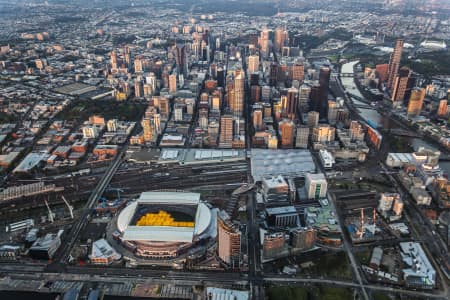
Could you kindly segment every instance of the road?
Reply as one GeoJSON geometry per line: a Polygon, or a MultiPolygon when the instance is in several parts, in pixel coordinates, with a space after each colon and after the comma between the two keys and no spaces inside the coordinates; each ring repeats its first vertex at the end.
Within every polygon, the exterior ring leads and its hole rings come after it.
{"type": "Polygon", "coordinates": [[[68,260],[71,252],[78,238],[80,233],[87,223],[89,222],[93,207],[104,192],[106,188],[109,184],[114,174],[117,170],[122,160],[122,157],[125,152],[127,148],[128,144],[121,149],[115,159],[109,167],[100,181],[96,187],[92,192],[86,204],[80,217],[77,221],[72,227],[69,236],[68,234],[69,240],[63,243],[62,249],[60,249],[55,257],[55,261],[59,261],[61,263],[66,263],[68,260]]]}

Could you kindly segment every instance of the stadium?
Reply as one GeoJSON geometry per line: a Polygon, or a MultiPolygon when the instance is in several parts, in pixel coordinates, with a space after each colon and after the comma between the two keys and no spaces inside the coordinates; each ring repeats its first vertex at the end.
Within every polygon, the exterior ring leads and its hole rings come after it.
{"type": "Polygon", "coordinates": [[[131,203],[122,210],[117,219],[118,238],[124,247],[131,251],[139,258],[156,259],[174,259],[186,254],[195,247],[203,244],[217,234],[210,208],[200,200],[200,194],[185,192],[143,192],[137,200],[131,203]]]}

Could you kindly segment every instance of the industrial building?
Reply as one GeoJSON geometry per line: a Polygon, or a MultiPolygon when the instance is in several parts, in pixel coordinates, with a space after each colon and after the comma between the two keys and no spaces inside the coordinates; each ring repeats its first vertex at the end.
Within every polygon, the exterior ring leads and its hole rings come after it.
{"type": "Polygon", "coordinates": [[[117,251],[113,248],[111,246],[105,239],[101,239],[92,243],[92,246],[91,253],[89,256],[91,263],[96,264],[103,265],[107,265],[115,261],[117,261],[121,259],[122,255],[116,252],[117,251]]]}
{"type": "Polygon", "coordinates": [[[29,249],[29,255],[36,259],[51,259],[61,244],[61,236],[64,230],[59,230],[58,233],[53,234],[49,233],[44,236],[37,239],[29,249]]]}

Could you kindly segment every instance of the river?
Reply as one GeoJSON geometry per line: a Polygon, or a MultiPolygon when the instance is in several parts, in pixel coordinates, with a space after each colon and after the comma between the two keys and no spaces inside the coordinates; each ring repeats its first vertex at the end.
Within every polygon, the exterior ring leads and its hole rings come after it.
{"type": "MultiPolygon", "coordinates": [[[[375,109],[371,109],[357,108],[360,115],[365,121],[369,121],[376,126],[381,129],[389,129],[397,125],[387,117],[385,117],[378,113],[375,109]]],[[[437,146],[422,139],[418,138],[398,137],[398,138],[403,140],[412,146],[417,151],[420,147],[424,147],[435,150],[439,150],[437,146]]],[[[359,97],[364,98],[362,94],[359,91],[357,86],[354,81],[354,77],[341,77],[342,84],[348,92],[353,94],[359,97]]],[[[359,63],[359,61],[354,61],[346,63],[342,67],[341,72],[343,73],[352,74],[355,65],[359,63]]],[[[444,161],[446,162],[440,162],[440,165],[446,174],[450,174],[450,162],[444,161]]],[[[367,105],[367,104],[352,98],[354,104],[359,105],[367,105]]]]}

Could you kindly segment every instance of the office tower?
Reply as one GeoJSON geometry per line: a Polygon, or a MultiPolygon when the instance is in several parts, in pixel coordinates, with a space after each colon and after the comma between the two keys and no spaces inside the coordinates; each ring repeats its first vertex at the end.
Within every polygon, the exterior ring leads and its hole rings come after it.
{"type": "Polygon", "coordinates": [[[251,87],[253,85],[259,85],[259,73],[257,72],[255,72],[250,74],[250,83],[251,87]]]}
{"type": "Polygon", "coordinates": [[[261,89],[261,97],[262,101],[267,102],[269,102],[271,98],[271,88],[268,86],[263,86],[261,89]]]}
{"type": "Polygon", "coordinates": [[[155,134],[160,134],[162,133],[161,124],[161,118],[160,114],[154,114],[153,117],[153,121],[154,131],[157,133],[155,134]]]}
{"type": "Polygon", "coordinates": [[[216,94],[211,97],[211,110],[216,111],[220,111],[221,103],[220,99],[220,95],[216,94]]]}
{"type": "Polygon", "coordinates": [[[145,142],[151,142],[153,139],[153,132],[154,134],[152,123],[150,118],[145,118],[141,121],[141,125],[143,128],[143,137],[145,142]]]}
{"type": "Polygon", "coordinates": [[[302,84],[299,89],[299,100],[298,105],[299,103],[299,108],[302,112],[306,112],[309,110],[310,104],[309,97],[310,99],[311,87],[309,86],[310,85],[302,84]]]}
{"type": "Polygon", "coordinates": [[[335,128],[330,126],[327,124],[321,124],[318,126],[313,128],[312,135],[312,140],[313,142],[324,143],[330,142],[335,140],[335,128]]]}
{"type": "Polygon", "coordinates": [[[225,148],[230,148],[233,140],[233,117],[230,115],[224,115],[221,117],[220,124],[220,145],[218,146],[225,148]]]}
{"type": "Polygon", "coordinates": [[[294,123],[290,120],[286,120],[281,121],[278,126],[279,128],[279,133],[281,137],[281,147],[284,148],[293,148],[293,144],[295,128],[294,123]]]}
{"type": "Polygon", "coordinates": [[[138,98],[143,97],[144,94],[142,82],[140,81],[136,81],[135,84],[135,97],[138,98]]]}
{"type": "Polygon", "coordinates": [[[308,126],[300,125],[296,127],[296,138],[295,147],[298,148],[307,149],[308,145],[309,133],[309,128],[308,126]]]}
{"type": "Polygon", "coordinates": [[[394,79],[391,91],[391,99],[394,103],[394,105],[397,105],[403,103],[408,86],[410,82],[411,69],[404,67],[398,71],[398,73],[394,79]]]}
{"type": "Polygon", "coordinates": [[[158,98],[159,102],[159,106],[158,104],[159,110],[160,115],[166,119],[168,119],[170,111],[170,108],[169,99],[165,97],[160,97],[158,98]]]}
{"type": "Polygon", "coordinates": [[[142,59],[138,57],[138,58],[134,60],[134,67],[135,73],[142,73],[143,71],[143,66],[142,59]]]}
{"type": "Polygon", "coordinates": [[[152,88],[153,91],[155,91],[157,87],[157,79],[155,73],[151,72],[145,77],[146,84],[149,84],[152,88]]]}
{"type": "Polygon", "coordinates": [[[304,68],[303,64],[298,63],[294,63],[290,68],[289,74],[289,79],[294,80],[301,82],[304,80],[304,68]]]}
{"type": "Polygon", "coordinates": [[[176,44],[175,48],[175,52],[176,64],[180,74],[187,75],[187,59],[186,46],[182,44],[176,44]]]}
{"type": "Polygon", "coordinates": [[[221,66],[217,68],[217,78],[218,86],[220,87],[224,87],[225,85],[225,72],[223,68],[221,66]]]}
{"type": "Polygon", "coordinates": [[[388,73],[389,65],[387,64],[378,64],[380,65],[376,65],[376,72],[381,81],[381,82],[385,82],[388,78],[388,73]]]}
{"type": "Polygon", "coordinates": [[[423,103],[425,96],[425,89],[421,88],[414,88],[411,92],[407,109],[407,115],[412,117],[420,115],[422,109],[423,103]]]}
{"type": "Polygon", "coordinates": [[[274,47],[276,52],[281,52],[281,50],[284,45],[285,40],[286,36],[285,30],[282,28],[278,28],[275,30],[275,34],[274,47]]]}
{"type": "Polygon", "coordinates": [[[243,72],[236,74],[234,81],[234,96],[229,100],[233,101],[230,103],[230,107],[231,111],[235,117],[241,117],[243,113],[244,107],[244,77],[243,72]]]}
{"type": "Polygon", "coordinates": [[[270,103],[262,103],[263,109],[263,118],[268,118],[272,116],[272,109],[270,103]]]}
{"type": "Polygon", "coordinates": [[[241,233],[237,225],[232,223],[230,218],[226,212],[220,211],[217,216],[217,232],[218,230],[217,241],[218,257],[224,262],[230,266],[235,268],[240,266],[241,260],[241,233]]]}
{"type": "Polygon", "coordinates": [[[285,237],[284,233],[274,233],[270,234],[266,234],[264,237],[263,242],[263,254],[264,258],[277,257],[285,250],[285,237]]]}
{"type": "Polygon", "coordinates": [[[315,111],[320,113],[321,103],[321,96],[322,98],[321,91],[321,87],[316,81],[311,88],[310,97],[311,101],[310,102],[311,106],[311,110],[315,111]]]}
{"type": "Polygon", "coordinates": [[[117,55],[114,50],[110,53],[110,57],[111,67],[113,69],[117,69],[118,67],[117,55]]]}
{"type": "Polygon", "coordinates": [[[261,52],[263,56],[264,57],[268,57],[270,50],[270,39],[269,35],[270,33],[268,29],[264,29],[260,34],[260,36],[258,39],[258,43],[260,47],[261,52]]]}
{"type": "Polygon", "coordinates": [[[443,117],[447,116],[448,112],[448,103],[447,99],[444,99],[440,100],[437,112],[437,114],[439,117],[443,117]]]}
{"type": "Polygon", "coordinates": [[[340,123],[346,125],[349,119],[349,111],[345,108],[338,108],[337,113],[336,120],[336,124],[340,123]]]}
{"type": "Polygon", "coordinates": [[[248,71],[250,74],[259,71],[259,56],[257,55],[250,55],[248,59],[248,71]]]}
{"type": "Polygon", "coordinates": [[[260,131],[262,128],[263,130],[263,119],[262,115],[263,115],[262,111],[259,109],[257,109],[253,111],[253,126],[255,130],[256,131],[260,131]]]}
{"type": "Polygon", "coordinates": [[[250,89],[251,89],[251,99],[253,103],[260,102],[261,98],[261,87],[258,85],[252,85],[250,89]]]}
{"type": "Polygon", "coordinates": [[[319,113],[315,111],[309,111],[307,115],[307,126],[310,128],[317,127],[318,125],[319,117],[319,113]]]}
{"type": "Polygon", "coordinates": [[[176,74],[173,74],[169,75],[169,93],[173,94],[176,93],[177,89],[177,76],[176,74]]]}
{"type": "Polygon", "coordinates": [[[325,66],[320,69],[319,76],[320,93],[319,108],[320,118],[324,118],[327,116],[328,98],[328,92],[331,73],[331,69],[329,67],[325,66]]]}
{"type": "Polygon", "coordinates": [[[291,243],[292,247],[304,251],[311,249],[315,246],[316,241],[317,237],[317,232],[315,229],[311,228],[301,228],[291,231],[291,243]]]}
{"type": "Polygon", "coordinates": [[[329,100],[328,103],[328,121],[330,125],[335,125],[336,123],[338,107],[338,105],[335,101],[329,100]]]}
{"type": "Polygon", "coordinates": [[[391,55],[389,64],[388,69],[388,79],[387,86],[391,91],[394,87],[394,81],[396,80],[397,74],[399,70],[402,53],[403,49],[403,45],[404,41],[402,39],[398,39],[395,44],[394,50],[392,54],[391,55]]]}
{"type": "Polygon", "coordinates": [[[327,193],[327,182],[323,173],[314,174],[308,173],[306,176],[305,182],[305,186],[307,193],[308,199],[316,199],[325,198],[327,193]]]}
{"type": "Polygon", "coordinates": [[[278,65],[278,68],[276,76],[276,80],[277,84],[280,83],[285,83],[288,75],[288,72],[287,65],[283,63],[278,65]]]}
{"type": "Polygon", "coordinates": [[[287,94],[287,99],[286,112],[288,116],[291,120],[293,120],[297,118],[298,100],[298,93],[297,89],[293,88],[289,88],[287,94]]]}
{"type": "Polygon", "coordinates": [[[269,85],[272,86],[276,86],[277,84],[278,64],[276,62],[272,62],[274,63],[271,63],[269,73],[269,85]]]}

